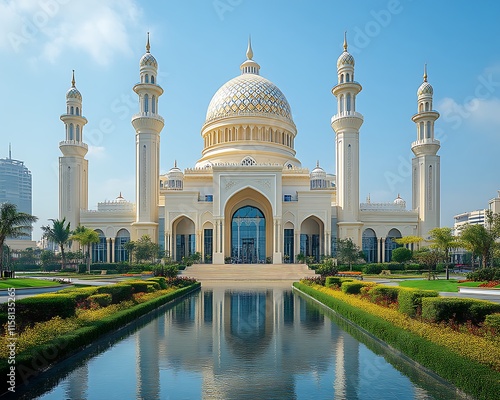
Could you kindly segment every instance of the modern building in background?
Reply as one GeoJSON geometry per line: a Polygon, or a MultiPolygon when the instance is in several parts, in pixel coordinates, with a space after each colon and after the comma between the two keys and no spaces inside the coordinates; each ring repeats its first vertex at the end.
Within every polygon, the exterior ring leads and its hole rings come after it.
{"type": "MultiPolygon", "coordinates": [[[[8,202],[16,205],[18,211],[30,214],[32,214],[32,175],[28,168],[25,166],[23,161],[12,159],[10,144],[9,146],[9,154],[8,158],[0,159],[0,204],[8,202]]],[[[27,240],[31,240],[31,232],[27,232],[28,235],[18,239],[27,240]]]]}
{"type": "Polygon", "coordinates": [[[61,118],[65,126],[65,139],[58,144],[63,156],[59,157],[59,219],[66,218],[73,228],[81,224],[98,232],[102,241],[93,247],[93,261],[112,262],[127,260],[124,243],[147,235],[176,261],[199,251],[204,261],[216,264],[230,263],[293,263],[299,253],[319,260],[322,255],[334,255],[337,239],[351,238],[364,252],[368,262],[390,262],[396,238],[415,234],[427,238],[429,230],[440,225],[440,158],[437,153],[441,145],[434,135],[434,124],[440,114],[433,110],[433,90],[424,71],[423,82],[417,90],[416,111],[412,118],[416,126],[416,138],[409,146],[415,156],[412,162],[412,206],[408,211],[405,201],[398,196],[394,201],[376,203],[369,200],[360,204],[359,182],[360,170],[359,148],[363,141],[359,131],[364,119],[357,106],[357,98],[363,88],[355,79],[355,62],[346,41],[331,79],[337,81],[331,91],[337,102],[330,122],[335,140],[331,155],[336,161],[336,174],[328,173],[317,164],[310,170],[302,165],[295,149],[295,139],[298,133],[288,101],[279,88],[260,74],[260,66],[253,58],[253,51],[249,41],[245,60],[240,66],[241,73],[221,86],[208,105],[205,122],[201,128],[202,154],[195,166],[181,170],[176,164],[165,174],[160,174],[160,134],[166,122],[160,114],[158,99],[165,92],[157,81],[158,62],[150,52],[149,36],[145,52],[139,63],[139,82],[133,88],[138,98],[138,112],[131,118],[135,133],[136,195],[134,203],[119,196],[113,201],[98,203],[97,210],[88,210],[88,164],[83,129],[87,121],[82,115],[82,94],[76,89],[74,77],[66,96],[66,109],[61,118]]]}

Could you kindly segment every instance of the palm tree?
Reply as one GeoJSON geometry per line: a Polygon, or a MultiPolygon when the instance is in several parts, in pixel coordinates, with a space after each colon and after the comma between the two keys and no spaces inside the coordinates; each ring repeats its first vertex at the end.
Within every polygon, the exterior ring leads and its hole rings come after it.
{"type": "Polygon", "coordinates": [[[7,237],[16,238],[27,236],[27,232],[32,229],[32,223],[36,222],[38,218],[32,215],[22,212],[18,212],[16,205],[9,203],[4,203],[0,205],[0,278],[3,277],[3,260],[4,242],[7,237]]]}
{"type": "Polygon", "coordinates": [[[444,258],[446,270],[446,279],[449,279],[449,255],[451,249],[460,247],[460,242],[459,244],[458,238],[453,235],[453,230],[448,227],[437,227],[430,230],[429,232],[431,244],[430,247],[436,249],[444,254],[444,258]]]}
{"type": "Polygon", "coordinates": [[[65,225],[65,217],[61,220],[55,219],[50,219],[52,222],[52,226],[42,226],[41,228],[43,232],[43,237],[52,242],[56,244],[60,247],[61,255],[61,268],[64,269],[66,261],[65,254],[65,247],[70,241],[71,234],[70,225],[70,221],[65,225]]]}
{"type": "Polygon", "coordinates": [[[90,275],[90,263],[91,259],[90,256],[90,252],[91,244],[95,243],[99,243],[100,239],[98,233],[91,229],[85,227],[80,224],[73,233],[69,240],[74,240],[78,242],[85,250],[85,255],[86,261],[87,271],[90,275]]]}

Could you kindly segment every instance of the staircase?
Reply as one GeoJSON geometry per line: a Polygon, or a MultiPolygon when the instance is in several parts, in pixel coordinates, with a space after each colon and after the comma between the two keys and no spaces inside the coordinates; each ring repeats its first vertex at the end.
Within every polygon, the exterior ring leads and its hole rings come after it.
{"type": "Polygon", "coordinates": [[[180,272],[180,276],[192,277],[199,281],[214,280],[252,281],[261,280],[276,280],[297,281],[305,277],[309,277],[320,276],[315,274],[314,270],[310,270],[306,264],[224,264],[220,265],[206,264],[195,264],[180,272]]]}

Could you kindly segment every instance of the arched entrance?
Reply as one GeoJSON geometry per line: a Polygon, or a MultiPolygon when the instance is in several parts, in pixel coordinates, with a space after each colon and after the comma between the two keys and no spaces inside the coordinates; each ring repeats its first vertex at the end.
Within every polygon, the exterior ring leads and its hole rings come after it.
{"type": "Polygon", "coordinates": [[[177,218],[173,223],[174,245],[174,250],[173,259],[179,262],[182,262],[184,257],[188,257],[192,255],[196,252],[196,245],[195,226],[194,222],[190,219],[184,216],[177,218]]]}
{"type": "Polygon", "coordinates": [[[323,256],[322,247],[322,241],[321,239],[323,235],[324,226],[322,221],[315,216],[310,216],[303,221],[301,225],[300,244],[300,253],[307,257],[313,257],[314,261],[319,262],[322,254],[323,256]]]}
{"type": "Polygon", "coordinates": [[[370,228],[365,229],[362,235],[362,250],[368,263],[376,263],[378,259],[378,254],[377,250],[378,244],[377,238],[375,232],[370,228]]]}
{"type": "Polygon", "coordinates": [[[389,231],[389,232],[386,238],[385,243],[385,262],[390,262],[392,259],[392,251],[396,248],[401,246],[397,244],[394,239],[400,238],[402,237],[401,233],[398,229],[394,228],[389,231]]]}
{"type": "Polygon", "coordinates": [[[234,263],[243,263],[247,264],[258,263],[264,263],[266,260],[266,220],[264,214],[259,208],[249,205],[240,208],[232,215],[231,222],[231,261],[234,263]]]}
{"type": "Polygon", "coordinates": [[[227,201],[224,208],[224,248],[223,250],[225,262],[236,262],[243,263],[244,257],[247,263],[267,262],[268,259],[273,256],[273,210],[270,201],[260,192],[252,188],[248,187],[236,193],[230,198],[227,201]],[[240,226],[240,236],[238,240],[238,217],[240,226]],[[240,251],[238,258],[238,246],[240,251]],[[243,236],[242,228],[245,231],[243,236]]]}

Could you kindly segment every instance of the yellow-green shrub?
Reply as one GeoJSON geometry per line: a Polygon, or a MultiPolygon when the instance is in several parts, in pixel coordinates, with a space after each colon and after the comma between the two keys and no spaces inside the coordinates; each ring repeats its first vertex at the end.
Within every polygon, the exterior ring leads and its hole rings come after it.
{"type": "Polygon", "coordinates": [[[372,287],[376,284],[372,282],[349,281],[344,281],[343,283],[342,281],[341,289],[343,293],[350,294],[359,294],[361,290],[361,288],[368,287],[372,287]]]}
{"type": "Polygon", "coordinates": [[[110,305],[112,301],[112,297],[111,295],[106,293],[101,293],[103,294],[96,294],[88,297],[88,301],[92,304],[94,304],[100,307],[106,307],[110,305]]]}
{"type": "Polygon", "coordinates": [[[400,312],[407,315],[411,317],[421,314],[422,304],[422,297],[438,297],[439,295],[437,291],[427,290],[421,290],[409,288],[400,287],[398,295],[398,306],[400,312]]]}

